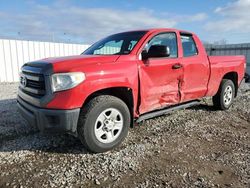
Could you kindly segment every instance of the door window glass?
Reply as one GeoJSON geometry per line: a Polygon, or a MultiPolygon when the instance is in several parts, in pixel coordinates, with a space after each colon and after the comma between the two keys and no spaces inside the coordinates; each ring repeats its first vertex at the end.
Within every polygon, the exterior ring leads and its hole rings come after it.
{"type": "Polygon", "coordinates": [[[147,43],[145,47],[147,51],[148,51],[151,46],[154,45],[164,45],[169,47],[170,51],[170,57],[174,58],[178,57],[177,38],[175,33],[163,33],[155,36],[147,43]]]}

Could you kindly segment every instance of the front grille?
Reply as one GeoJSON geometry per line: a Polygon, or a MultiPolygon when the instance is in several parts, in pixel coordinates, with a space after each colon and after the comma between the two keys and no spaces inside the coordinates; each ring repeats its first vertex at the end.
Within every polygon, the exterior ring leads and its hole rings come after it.
{"type": "Polygon", "coordinates": [[[32,80],[28,80],[27,87],[39,89],[41,90],[45,90],[45,85],[43,81],[41,82],[34,81],[32,80]]]}
{"type": "Polygon", "coordinates": [[[22,70],[22,71],[20,74],[20,89],[25,93],[29,95],[37,98],[41,98],[42,97],[46,94],[45,79],[43,74],[39,73],[25,71],[25,66],[22,70]]]}

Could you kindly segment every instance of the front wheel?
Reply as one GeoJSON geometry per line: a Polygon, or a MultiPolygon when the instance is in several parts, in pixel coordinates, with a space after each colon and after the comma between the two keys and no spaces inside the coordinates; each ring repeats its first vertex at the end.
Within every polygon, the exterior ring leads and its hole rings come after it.
{"type": "Polygon", "coordinates": [[[227,79],[223,79],[220,86],[219,90],[215,96],[213,98],[213,102],[214,106],[218,109],[224,110],[229,109],[229,108],[232,104],[235,96],[235,87],[234,83],[230,80],[227,79]]]}
{"type": "Polygon", "coordinates": [[[91,151],[95,153],[104,152],[112,149],[116,147],[124,140],[128,133],[128,129],[130,124],[130,114],[129,110],[127,106],[123,101],[116,97],[107,95],[102,95],[104,96],[99,96],[92,99],[83,109],[80,115],[78,126],[78,134],[80,139],[86,148],[91,151]]]}

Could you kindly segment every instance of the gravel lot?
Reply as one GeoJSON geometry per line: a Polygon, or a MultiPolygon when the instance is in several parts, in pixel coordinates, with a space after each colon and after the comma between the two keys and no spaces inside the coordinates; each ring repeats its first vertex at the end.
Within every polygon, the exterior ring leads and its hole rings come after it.
{"type": "Polygon", "coordinates": [[[33,131],[20,116],[17,111],[16,100],[16,92],[17,84],[0,84],[0,187],[250,187],[250,86],[243,84],[239,95],[231,109],[227,111],[215,111],[211,106],[211,99],[203,100],[203,105],[180,111],[147,121],[131,129],[128,137],[118,149],[102,154],[90,154],[82,146],[79,140],[69,135],[62,135],[42,134],[33,131]]]}

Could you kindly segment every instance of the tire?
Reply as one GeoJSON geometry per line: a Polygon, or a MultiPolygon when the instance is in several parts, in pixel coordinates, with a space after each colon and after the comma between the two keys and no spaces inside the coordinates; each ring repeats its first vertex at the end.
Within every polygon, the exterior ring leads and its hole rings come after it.
{"type": "Polygon", "coordinates": [[[131,117],[130,112],[127,106],[123,101],[116,97],[107,95],[103,95],[94,98],[90,101],[86,105],[81,112],[78,123],[78,136],[81,141],[86,148],[91,152],[96,153],[105,152],[114,148],[120,145],[127,135],[130,124],[131,117]]]}
{"type": "Polygon", "coordinates": [[[235,95],[235,87],[234,83],[230,80],[226,79],[223,79],[220,85],[220,87],[217,93],[213,98],[213,102],[214,106],[216,109],[225,110],[229,109],[233,102],[235,95]]]}

